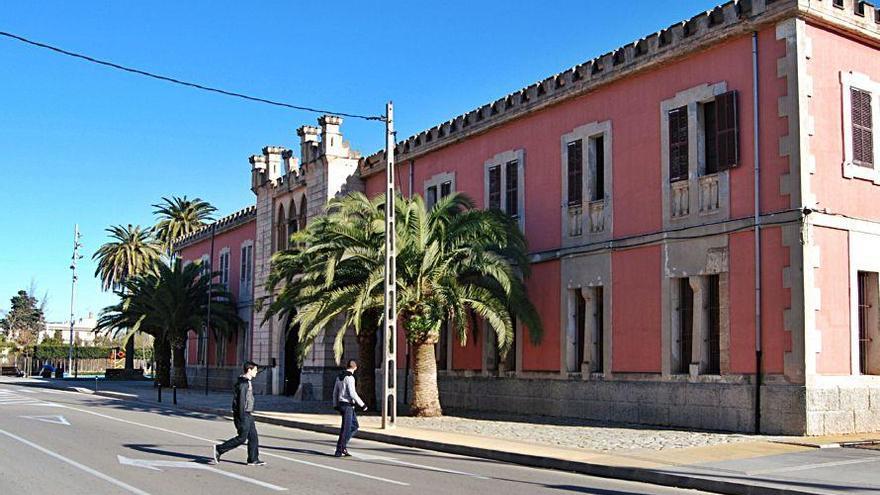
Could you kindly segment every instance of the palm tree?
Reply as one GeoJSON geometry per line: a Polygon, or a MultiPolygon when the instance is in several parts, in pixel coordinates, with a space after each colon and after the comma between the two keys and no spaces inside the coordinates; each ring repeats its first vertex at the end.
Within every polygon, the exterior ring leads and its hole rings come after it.
{"type": "Polygon", "coordinates": [[[98,329],[113,328],[131,328],[131,332],[141,330],[151,334],[156,339],[157,375],[160,384],[187,388],[185,347],[188,331],[202,327],[206,322],[208,297],[211,293],[211,320],[208,325],[218,341],[239,329],[243,323],[238,315],[230,293],[221,285],[212,283],[201,265],[193,263],[185,266],[177,260],[171,267],[159,263],[157,272],[136,277],[125,284],[125,292],[120,291],[121,302],[103,310],[98,323],[98,329]],[[169,378],[167,371],[169,359],[173,368],[169,378]]]}
{"type": "Polygon", "coordinates": [[[158,216],[158,221],[155,227],[157,237],[170,257],[173,252],[173,244],[176,239],[194,232],[211,221],[216,208],[209,203],[199,198],[189,200],[186,196],[180,197],[174,196],[170,198],[163,197],[161,203],[152,205],[155,209],[153,213],[158,216]]]}
{"type": "MultiPolygon", "coordinates": [[[[291,322],[297,314],[297,308],[319,299],[322,293],[365,281],[379,268],[383,266],[384,226],[381,197],[372,201],[361,195],[353,195],[342,199],[333,199],[328,205],[328,215],[319,218],[305,229],[293,235],[290,249],[275,253],[267,283],[268,290],[273,293],[278,286],[282,288],[269,308],[266,319],[278,315],[291,322]]],[[[382,310],[374,305],[365,309],[358,325],[354,325],[359,349],[358,361],[363,372],[357,383],[359,393],[371,408],[376,408],[375,377],[373,371],[376,367],[374,353],[382,310]]],[[[373,284],[370,295],[378,301],[384,296],[380,279],[378,285],[373,284]]],[[[316,336],[304,333],[319,331],[317,327],[299,330],[301,339],[313,340],[316,336]]],[[[342,334],[337,334],[337,359],[341,356],[342,334]]],[[[298,347],[300,363],[308,350],[308,345],[298,347]]]]}
{"type": "MultiPolygon", "coordinates": [[[[151,230],[129,224],[127,227],[120,225],[112,226],[106,229],[112,241],[103,244],[93,255],[91,259],[99,261],[94,275],[100,278],[103,290],[122,289],[126,280],[142,274],[155,271],[161,256],[160,247],[153,237],[151,230]]],[[[125,343],[125,369],[130,370],[134,369],[134,356],[135,350],[133,337],[127,337],[125,343]]]]}
{"type": "MultiPolygon", "coordinates": [[[[439,339],[441,326],[447,321],[455,331],[462,345],[466,344],[469,332],[481,317],[494,332],[501,355],[505,356],[513,340],[513,317],[518,318],[528,329],[533,342],[539,342],[543,330],[538,314],[526,295],[523,278],[528,275],[527,245],[515,222],[501,212],[477,210],[470,199],[460,194],[451,194],[428,211],[421,197],[397,199],[397,269],[398,317],[407,339],[414,349],[412,414],[420,416],[436,416],[442,414],[437,386],[435,346],[439,339]]],[[[336,334],[334,349],[338,361],[341,357],[344,332],[352,326],[359,335],[365,324],[374,327],[383,309],[384,247],[383,197],[371,200],[357,193],[329,204],[329,214],[293,238],[308,245],[276,257],[272,264],[277,282],[284,281],[286,285],[273,309],[286,308],[301,329],[301,355],[305,353],[323,329],[339,319],[343,322],[336,334]]]]}

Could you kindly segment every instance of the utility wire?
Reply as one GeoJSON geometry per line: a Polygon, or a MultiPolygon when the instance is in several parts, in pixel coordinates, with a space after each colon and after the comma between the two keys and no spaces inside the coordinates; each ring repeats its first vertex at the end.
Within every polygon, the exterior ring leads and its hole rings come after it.
{"type": "Polygon", "coordinates": [[[366,120],[385,121],[385,116],[372,116],[331,111],[281,102],[230,91],[222,89],[185,81],[114,63],[78,53],[72,52],[58,47],[35,41],[8,32],[0,31],[0,35],[34,46],[50,50],[65,55],[108,67],[143,76],[188,87],[266,104],[308,112],[323,114],[329,114],[366,120]]]}

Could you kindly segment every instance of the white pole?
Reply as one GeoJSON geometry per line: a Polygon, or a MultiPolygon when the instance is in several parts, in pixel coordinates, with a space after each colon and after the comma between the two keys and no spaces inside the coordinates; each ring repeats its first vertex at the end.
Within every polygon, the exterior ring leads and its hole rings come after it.
{"type": "Polygon", "coordinates": [[[383,429],[393,428],[396,424],[397,409],[396,396],[396,341],[397,337],[396,280],[395,204],[396,196],[394,180],[394,169],[395,165],[394,154],[395,138],[393,126],[393,102],[388,102],[386,109],[386,159],[385,248],[384,325],[382,333],[383,339],[383,345],[382,402],[381,406],[382,418],[381,425],[383,429]]]}
{"type": "Polygon", "coordinates": [[[72,271],[72,284],[71,293],[70,316],[69,345],[68,374],[72,372],[73,368],[74,342],[75,308],[76,286],[78,277],[76,273],[77,261],[82,257],[77,253],[81,245],[79,241],[80,235],[78,228],[78,224],[75,224],[74,243],[72,261],[70,267],[72,271]]]}

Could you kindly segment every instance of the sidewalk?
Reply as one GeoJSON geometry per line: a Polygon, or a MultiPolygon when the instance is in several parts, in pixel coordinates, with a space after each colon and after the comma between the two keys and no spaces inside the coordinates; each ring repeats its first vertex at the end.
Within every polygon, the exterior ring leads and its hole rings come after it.
{"type": "MultiPolygon", "coordinates": [[[[358,438],[526,465],[728,494],[855,494],[880,493],[880,450],[865,448],[827,448],[880,439],[880,433],[830,437],[769,437],[612,425],[587,425],[581,422],[545,418],[551,425],[529,424],[527,417],[425,418],[400,417],[395,430],[379,429],[380,418],[374,415],[361,417],[358,438]],[[559,446],[557,437],[551,432],[539,437],[533,433],[560,428],[567,437],[575,437],[568,444],[590,444],[577,438],[585,436],[632,439],[634,443],[593,441],[594,449],[559,446]],[[616,445],[638,445],[642,448],[610,448],[616,445]],[[488,424],[488,431],[478,434],[488,424]]],[[[258,396],[258,421],[333,434],[337,433],[339,420],[326,403],[295,401],[288,397],[258,396]]],[[[178,392],[178,408],[227,416],[231,401],[230,393],[183,390],[178,392]]],[[[100,382],[97,395],[157,404],[157,392],[150,382],[100,382]]],[[[94,394],[94,381],[10,379],[4,381],[21,385],[59,388],[94,394]]],[[[162,405],[173,408],[171,390],[164,389],[162,405]]]]}

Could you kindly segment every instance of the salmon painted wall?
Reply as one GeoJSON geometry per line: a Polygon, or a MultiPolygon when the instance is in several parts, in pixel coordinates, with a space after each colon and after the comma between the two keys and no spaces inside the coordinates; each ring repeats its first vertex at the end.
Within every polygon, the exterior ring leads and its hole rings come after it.
{"type": "Polygon", "coordinates": [[[557,260],[534,264],[531,267],[531,275],[527,282],[528,296],[536,308],[541,318],[543,327],[543,337],[538,345],[531,344],[528,329],[523,328],[521,343],[522,347],[522,371],[560,371],[561,363],[561,332],[560,309],[561,263],[557,260]]]}
{"type": "MultiPolygon", "coordinates": [[[[729,318],[730,338],[729,360],[731,373],[753,374],[755,370],[755,297],[754,232],[748,231],[731,234],[728,239],[729,253],[729,280],[730,314],[729,318]]],[[[784,310],[791,305],[791,290],[783,287],[782,280],[783,269],[790,265],[790,252],[788,247],[782,245],[781,227],[770,227],[762,229],[762,333],[763,371],[767,373],[784,373],[784,353],[791,350],[791,335],[784,330],[783,321],[784,310]]]]}
{"type": "Polygon", "coordinates": [[[816,327],[821,333],[821,351],[817,354],[816,371],[820,374],[850,375],[851,371],[850,295],[849,264],[849,240],[847,231],[815,227],[813,239],[821,254],[820,268],[815,269],[815,283],[820,289],[820,308],[816,313],[816,327]]]}
{"type": "Polygon", "coordinates": [[[857,217],[880,220],[880,187],[867,180],[844,178],[842,172],[842,164],[844,160],[841,71],[853,71],[868,75],[875,82],[880,82],[880,50],[831,32],[821,27],[807,24],[807,35],[812,39],[813,55],[806,68],[813,81],[813,93],[809,109],[815,120],[815,133],[811,141],[811,149],[816,159],[816,171],[811,180],[811,189],[815,194],[820,208],[857,217]]]}
{"type": "MultiPolygon", "coordinates": [[[[454,171],[457,190],[471,196],[479,206],[483,206],[484,162],[502,151],[525,149],[525,231],[532,253],[558,248],[561,243],[561,136],[588,122],[611,120],[613,136],[613,233],[616,238],[662,230],[661,154],[665,147],[660,138],[660,103],[676,93],[704,83],[727,82],[728,88],[739,90],[740,166],[730,172],[731,217],[751,217],[754,205],[753,163],[752,60],[751,37],[743,36],[648,73],[630,77],[576,98],[419,157],[415,160],[413,191],[422,195],[425,181],[437,174],[454,171]]],[[[617,296],[629,298],[637,292],[646,312],[614,314],[614,371],[660,371],[660,290],[659,247],[614,254],[614,289],[617,296]],[[646,280],[645,272],[658,274],[656,279],[646,280]],[[646,347],[644,338],[657,344],[652,348],[646,347]]],[[[788,121],[777,116],[777,100],[786,93],[786,81],[776,76],[777,59],[785,55],[785,43],[776,39],[774,26],[763,29],[758,36],[761,107],[762,171],[762,210],[768,212],[789,209],[790,198],[780,194],[780,177],[789,171],[788,159],[778,156],[778,138],[788,133],[788,121]]],[[[560,291],[538,276],[527,283],[533,297],[544,298],[539,305],[547,332],[540,347],[523,342],[523,369],[558,371],[561,319],[559,308],[560,291]]],[[[742,339],[731,339],[732,366],[737,370],[754,371],[754,337],[742,339]]],[[[754,290],[754,274],[734,277],[732,300],[754,308],[746,293],[754,290]]],[[[367,177],[365,190],[368,195],[381,194],[384,189],[384,172],[367,177]]],[[[396,170],[399,189],[407,193],[409,186],[409,161],[400,161],[396,170]]],[[[766,291],[784,298],[779,267],[770,270],[778,275],[766,291]]],[[[737,323],[749,324],[750,331],[742,330],[743,337],[754,332],[754,313],[750,319],[737,314],[737,323]]],[[[775,264],[784,253],[778,252],[764,263],[775,264]]],[[[736,260],[743,265],[754,257],[736,260]]],[[[752,252],[746,241],[740,248],[752,252]]],[[[553,277],[560,277],[557,263],[553,277]]],[[[769,332],[767,339],[780,337],[769,332]]]]}
{"type": "Polygon", "coordinates": [[[612,254],[612,294],[614,311],[612,317],[612,372],[636,372],[661,373],[661,246],[649,246],[635,249],[617,251],[612,254]]]}
{"type": "MultiPolygon", "coordinates": [[[[229,288],[236,302],[240,301],[241,245],[247,241],[255,241],[256,221],[250,221],[233,229],[219,233],[215,236],[213,265],[218,270],[220,253],[225,249],[229,248],[229,288]]],[[[181,259],[196,262],[203,256],[209,254],[211,246],[210,237],[181,250],[180,255],[181,259]]],[[[227,344],[226,357],[225,361],[227,365],[236,364],[237,350],[237,340],[233,335],[227,344]]],[[[195,332],[190,332],[189,340],[189,349],[187,357],[190,363],[195,363],[197,359],[198,340],[195,332]]],[[[216,358],[214,337],[209,335],[208,348],[209,364],[215,364],[216,358]]]]}

